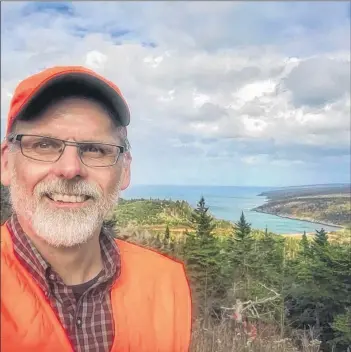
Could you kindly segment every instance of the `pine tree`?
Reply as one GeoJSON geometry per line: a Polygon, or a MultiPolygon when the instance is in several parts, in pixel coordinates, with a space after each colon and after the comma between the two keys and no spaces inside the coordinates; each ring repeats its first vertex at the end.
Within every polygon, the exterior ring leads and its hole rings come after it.
{"type": "Polygon", "coordinates": [[[323,247],[327,245],[328,243],[328,236],[325,230],[322,228],[320,231],[316,230],[316,233],[314,241],[317,246],[323,247]]]}
{"type": "Polygon", "coordinates": [[[235,257],[244,255],[245,252],[251,251],[252,242],[251,229],[251,225],[246,221],[243,211],[240,218],[239,222],[236,222],[231,235],[228,239],[228,247],[229,255],[235,261],[235,257]],[[234,251],[236,252],[235,256],[233,255],[234,251]]]}
{"type": "Polygon", "coordinates": [[[251,225],[246,220],[244,213],[242,212],[240,219],[235,225],[236,225],[231,241],[231,249],[235,251],[234,258],[235,262],[242,261],[248,262],[248,255],[252,252],[253,248],[254,240],[251,233],[251,225]],[[236,261],[235,259],[236,256],[236,261]]]}
{"type": "Polygon", "coordinates": [[[221,257],[219,243],[213,232],[214,227],[212,215],[208,214],[208,209],[202,196],[191,216],[191,220],[194,230],[193,232],[187,232],[184,247],[184,254],[187,267],[191,280],[193,294],[198,307],[203,313],[207,313],[211,307],[212,303],[220,288],[221,282],[221,257]]]}
{"type": "Polygon", "coordinates": [[[251,234],[251,225],[246,221],[244,213],[242,212],[240,219],[235,225],[232,233],[228,240],[228,256],[230,265],[229,266],[229,272],[225,275],[232,281],[230,282],[242,283],[243,291],[240,298],[246,299],[247,297],[252,275],[251,275],[257,263],[257,258],[254,246],[254,240],[251,234]]]}
{"type": "Polygon", "coordinates": [[[171,238],[170,231],[168,223],[166,226],[165,233],[162,240],[162,251],[167,255],[174,257],[177,255],[179,256],[183,255],[182,254],[181,248],[176,248],[176,241],[172,236],[171,238]],[[176,253],[176,251],[177,249],[181,251],[178,253],[176,253]]]}
{"type": "Polygon", "coordinates": [[[300,243],[301,246],[301,250],[304,255],[308,255],[310,247],[309,242],[307,238],[306,231],[304,231],[304,233],[302,237],[302,239],[300,243]]]}
{"type": "Polygon", "coordinates": [[[236,230],[235,232],[237,240],[242,241],[248,238],[250,238],[249,237],[251,233],[251,224],[248,223],[245,218],[243,210],[239,221],[239,222],[236,223],[236,230]]]}
{"type": "Polygon", "coordinates": [[[170,230],[168,224],[167,224],[164,237],[164,243],[167,248],[170,242],[170,230]]]}
{"type": "Polygon", "coordinates": [[[314,237],[314,240],[311,246],[311,255],[313,256],[315,263],[319,262],[319,261],[324,263],[323,267],[326,267],[326,271],[328,267],[328,249],[329,247],[328,236],[325,230],[322,228],[320,231],[316,230],[316,233],[314,237]]]}
{"type": "Polygon", "coordinates": [[[342,314],[337,315],[334,320],[332,327],[335,332],[335,336],[334,341],[335,342],[342,345],[345,349],[346,351],[347,346],[351,346],[351,306],[350,306],[346,308],[346,312],[342,314]]]}
{"type": "Polygon", "coordinates": [[[307,328],[312,325],[316,332],[320,334],[320,338],[322,342],[321,350],[326,351],[346,351],[345,345],[348,341],[348,337],[344,329],[347,324],[348,318],[347,307],[350,307],[349,291],[351,286],[350,264],[350,245],[334,243],[328,243],[327,237],[325,231],[323,230],[317,232],[315,240],[311,243],[308,255],[304,255],[302,249],[297,258],[289,263],[290,273],[290,287],[286,287],[287,299],[285,300],[286,306],[289,310],[289,319],[293,327],[300,329],[307,328]],[[334,348],[331,344],[335,344],[334,348]]]}
{"type": "Polygon", "coordinates": [[[283,267],[284,245],[284,238],[273,235],[266,230],[262,239],[256,241],[256,244],[253,249],[251,267],[252,265],[252,276],[256,277],[258,280],[263,281],[267,284],[274,285],[280,282],[281,275],[283,267]]]}
{"type": "Polygon", "coordinates": [[[191,222],[194,228],[196,229],[196,233],[199,238],[203,238],[208,237],[212,235],[212,232],[215,226],[213,224],[213,217],[209,214],[208,213],[208,207],[206,207],[205,200],[203,195],[197,205],[197,207],[193,212],[191,216],[191,222]]]}

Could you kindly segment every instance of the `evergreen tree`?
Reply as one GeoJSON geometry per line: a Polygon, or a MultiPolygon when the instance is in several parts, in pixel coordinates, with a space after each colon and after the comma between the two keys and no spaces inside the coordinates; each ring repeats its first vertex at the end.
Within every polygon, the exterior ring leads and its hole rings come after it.
{"type": "MultiPolygon", "coordinates": [[[[240,219],[235,225],[235,229],[231,241],[232,242],[231,246],[235,253],[234,255],[237,259],[234,258],[234,262],[239,260],[241,263],[244,259],[248,263],[249,255],[253,249],[254,239],[251,233],[251,225],[247,222],[243,212],[242,213],[240,219]]],[[[255,262],[250,260],[251,264],[255,262]]]]}
{"type": "Polygon", "coordinates": [[[194,297],[198,308],[207,316],[212,307],[220,288],[221,283],[221,257],[219,243],[213,232],[214,227],[212,215],[208,214],[208,209],[202,196],[191,216],[191,220],[194,230],[193,232],[187,232],[184,247],[184,254],[191,282],[194,297]]]}
{"type": "Polygon", "coordinates": [[[251,247],[252,245],[253,239],[251,235],[251,225],[246,221],[243,211],[239,221],[235,223],[233,231],[231,235],[228,239],[228,247],[229,255],[236,263],[235,257],[238,259],[242,257],[246,253],[246,254],[251,251],[251,247]]]}
{"type": "Polygon", "coordinates": [[[322,230],[322,236],[316,237],[322,241],[314,241],[308,256],[303,255],[302,249],[297,258],[289,263],[290,273],[290,283],[285,288],[287,294],[286,307],[289,311],[289,318],[290,322],[295,329],[307,329],[310,325],[314,327],[315,332],[320,334],[320,338],[322,342],[321,350],[326,351],[345,351],[345,345],[347,338],[344,333],[344,326],[347,319],[346,308],[351,306],[348,292],[351,288],[350,263],[350,245],[328,244],[322,230]]]}
{"type": "Polygon", "coordinates": [[[237,240],[242,241],[246,239],[250,236],[251,232],[251,224],[248,223],[245,218],[244,214],[243,210],[240,219],[236,224],[236,229],[235,233],[236,237],[237,240]]]}
{"type": "MultiPolygon", "coordinates": [[[[304,232],[301,240],[277,235],[270,233],[267,228],[263,231],[252,230],[243,213],[233,230],[226,228],[227,236],[219,237],[214,236],[214,222],[202,197],[194,211],[184,203],[176,203],[185,208],[184,217],[191,220],[193,230],[186,231],[176,242],[167,225],[165,232],[153,237],[145,237],[144,245],[150,246],[184,260],[186,264],[188,277],[191,283],[195,312],[203,323],[202,327],[207,328],[206,323],[210,313],[215,312],[219,318],[222,312],[218,307],[232,307],[238,298],[244,301],[264,301],[255,307],[258,319],[273,325],[281,327],[281,331],[304,330],[313,329],[314,336],[323,342],[320,350],[327,352],[345,352],[351,343],[350,327],[351,319],[351,301],[350,297],[351,287],[351,241],[342,242],[342,237],[337,240],[329,241],[325,230],[317,231],[312,241],[304,232]],[[271,301],[268,298],[277,292],[279,297],[271,301]],[[169,243],[169,249],[165,250],[165,243],[169,243]]],[[[140,216],[143,220],[148,216],[155,221],[157,204],[150,209],[144,210],[140,216]]],[[[177,215],[169,209],[167,214],[171,217],[177,215]]],[[[247,308],[244,314],[251,314],[247,308]]]]}
{"type": "Polygon", "coordinates": [[[204,197],[202,196],[200,200],[197,205],[197,207],[193,212],[191,216],[191,222],[193,226],[196,230],[196,233],[199,238],[203,238],[208,237],[212,235],[212,232],[215,226],[213,224],[213,217],[209,214],[208,213],[209,208],[207,207],[206,206],[204,197]]]}
{"type": "Polygon", "coordinates": [[[170,230],[168,225],[167,223],[164,237],[164,244],[167,248],[169,246],[170,242],[170,230]]]}
{"type": "Polygon", "coordinates": [[[275,286],[280,283],[281,276],[283,268],[284,253],[284,249],[285,241],[283,237],[274,236],[266,231],[262,239],[256,241],[257,245],[253,247],[255,248],[252,260],[255,268],[252,275],[258,279],[265,282],[270,285],[275,286]]]}
{"type": "Polygon", "coordinates": [[[308,255],[310,247],[309,242],[307,238],[306,231],[304,231],[304,233],[302,237],[302,239],[300,243],[301,249],[302,252],[304,256],[308,255]]]}
{"type": "MultiPolygon", "coordinates": [[[[182,243],[178,241],[176,241],[176,239],[170,235],[170,231],[169,226],[167,223],[164,235],[162,241],[162,251],[167,255],[173,257],[179,257],[179,258],[185,253],[182,253],[182,243]]],[[[187,233],[186,232],[185,237],[186,238],[187,237],[187,233]]]]}
{"type": "MultiPolygon", "coordinates": [[[[325,267],[325,270],[328,270],[328,264],[329,260],[328,255],[329,247],[328,236],[323,227],[320,231],[316,230],[316,233],[314,237],[314,240],[311,246],[311,255],[314,259],[315,263],[319,262],[323,262],[323,267],[325,267]]],[[[318,270],[318,267],[316,267],[316,270],[318,270]]],[[[319,273],[320,275],[320,270],[319,273]]]]}
{"type": "Polygon", "coordinates": [[[335,332],[335,337],[333,341],[333,342],[338,344],[344,346],[346,351],[347,346],[351,346],[351,306],[347,307],[347,308],[345,313],[337,315],[334,320],[332,327],[335,332]]]}
{"type": "Polygon", "coordinates": [[[248,296],[248,291],[252,277],[251,273],[253,272],[257,262],[254,247],[254,241],[251,232],[251,225],[246,221],[243,211],[240,218],[240,219],[235,225],[232,233],[227,240],[227,254],[229,262],[229,266],[227,266],[229,271],[226,275],[231,285],[240,283],[241,287],[236,298],[246,299],[248,296]]]}
{"type": "Polygon", "coordinates": [[[320,231],[316,230],[316,233],[314,241],[317,246],[323,247],[327,245],[328,243],[328,236],[325,230],[322,228],[320,231]]]}

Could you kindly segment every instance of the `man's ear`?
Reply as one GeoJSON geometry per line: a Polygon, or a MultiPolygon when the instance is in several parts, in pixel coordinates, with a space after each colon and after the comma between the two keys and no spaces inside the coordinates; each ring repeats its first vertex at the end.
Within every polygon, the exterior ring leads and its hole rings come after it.
{"type": "Polygon", "coordinates": [[[122,177],[120,190],[122,191],[126,189],[130,185],[131,175],[130,167],[126,168],[128,169],[123,170],[123,172],[122,177]]]}
{"type": "Polygon", "coordinates": [[[122,191],[126,189],[130,184],[131,178],[131,164],[132,158],[129,152],[125,157],[124,163],[122,171],[121,178],[120,190],[122,191]]]}
{"type": "Polygon", "coordinates": [[[5,186],[9,186],[10,184],[11,176],[9,162],[9,152],[10,154],[9,147],[7,141],[3,141],[1,144],[1,184],[5,186]]]}

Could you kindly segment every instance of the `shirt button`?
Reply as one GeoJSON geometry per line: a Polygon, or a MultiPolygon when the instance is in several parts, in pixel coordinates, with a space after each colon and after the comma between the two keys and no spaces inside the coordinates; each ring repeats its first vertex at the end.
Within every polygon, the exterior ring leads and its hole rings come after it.
{"type": "Polygon", "coordinates": [[[55,279],[55,275],[54,274],[50,274],[49,276],[50,280],[54,281],[55,279]]]}
{"type": "Polygon", "coordinates": [[[82,323],[82,322],[81,318],[77,318],[76,325],[77,327],[81,327],[82,323]]]}

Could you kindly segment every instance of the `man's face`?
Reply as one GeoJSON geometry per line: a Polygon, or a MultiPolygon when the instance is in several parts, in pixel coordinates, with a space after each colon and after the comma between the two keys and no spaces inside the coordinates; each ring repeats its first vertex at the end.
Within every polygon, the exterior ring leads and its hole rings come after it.
{"type": "MultiPolygon", "coordinates": [[[[95,168],[86,166],[80,160],[77,147],[67,145],[60,159],[54,163],[49,163],[33,160],[22,155],[18,142],[13,149],[5,142],[2,146],[2,183],[10,188],[10,193],[13,207],[20,220],[24,221],[36,235],[51,245],[68,247],[84,243],[98,231],[104,218],[117,202],[120,189],[124,189],[129,185],[130,177],[129,162],[124,162],[123,153],[116,164],[112,166],[95,168]]],[[[90,101],[77,98],[70,98],[62,101],[50,107],[39,118],[32,121],[20,121],[16,128],[16,133],[49,136],[60,139],[78,142],[90,141],[121,145],[123,141],[113,124],[108,114],[100,105],[90,101]]]]}

